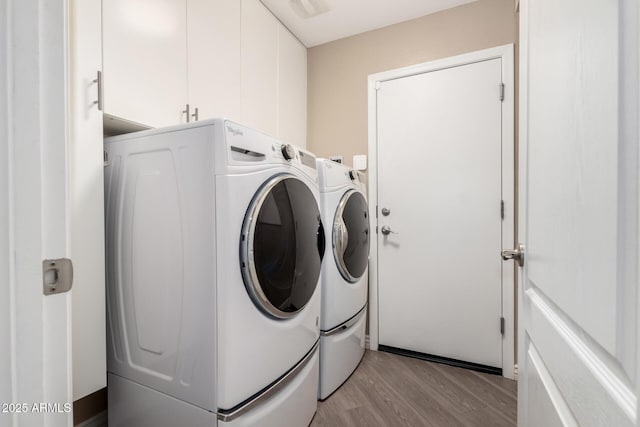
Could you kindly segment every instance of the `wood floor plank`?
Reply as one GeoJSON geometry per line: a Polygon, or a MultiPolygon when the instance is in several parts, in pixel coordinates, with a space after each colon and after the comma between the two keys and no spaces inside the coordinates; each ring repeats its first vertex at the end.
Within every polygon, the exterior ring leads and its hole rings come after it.
{"type": "Polygon", "coordinates": [[[484,407],[492,408],[498,412],[513,423],[515,423],[517,418],[516,407],[516,384],[515,382],[496,375],[489,375],[469,370],[452,367],[448,367],[441,370],[442,374],[479,399],[484,407]]]}
{"type": "Polygon", "coordinates": [[[511,421],[500,415],[497,411],[492,408],[487,407],[479,410],[469,412],[461,416],[464,422],[466,427],[511,427],[516,426],[516,421],[511,421]]]}
{"type": "Polygon", "coordinates": [[[398,362],[404,364],[422,387],[424,393],[428,393],[439,399],[442,405],[446,407],[451,413],[463,413],[482,408],[485,406],[479,397],[468,391],[460,382],[457,373],[461,369],[445,365],[433,363],[424,363],[424,361],[407,357],[401,357],[398,362]]]}
{"type": "MultiPolygon", "coordinates": [[[[377,366],[377,370],[384,379],[386,387],[394,390],[398,400],[402,400],[415,411],[423,416],[424,422],[434,426],[446,426],[463,427],[464,423],[455,416],[457,412],[451,402],[450,396],[442,394],[443,387],[432,387],[436,382],[432,376],[433,372],[424,369],[416,375],[413,365],[425,368],[430,368],[420,360],[407,358],[386,353],[373,352],[383,363],[377,366]]],[[[417,423],[409,423],[409,425],[421,425],[417,423]]]]}
{"type": "Polygon", "coordinates": [[[435,427],[445,426],[464,427],[512,427],[516,425],[516,383],[501,377],[387,353],[367,351],[359,367],[341,388],[323,402],[319,402],[318,411],[311,424],[312,427],[406,426],[435,427]]]}
{"type": "MultiPolygon", "coordinates": [[[[376,407],[377,411],[385,422],[385,425],[419,425],[429,426],[430,422],[421,416],[420,412],[415,410],[410,401],[404,398],[407,390],[399,390],[391,384],[378,372],[370,372],[365,376],[360,376],[355,379],[359,382],[361,392],[367,397],[368,401],[376,407]]],[[[367,408],[364,404],[361,408],[367,408]]]]}

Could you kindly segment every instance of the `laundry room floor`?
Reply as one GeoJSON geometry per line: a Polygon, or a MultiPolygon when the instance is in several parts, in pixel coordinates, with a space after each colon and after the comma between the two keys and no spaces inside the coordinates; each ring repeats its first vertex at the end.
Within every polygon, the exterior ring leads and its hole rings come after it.
{"type": "Polygon", "coordinates": [[[428,427],[451,426],[478,427],[499,427],[516,426],[516,410],[517,382],[501,377],[378,351],[367,351],[359,367],[341,388],[323,402],[319,402],[318,409],[310,427],[374,426],[421,426],[428,427]]]}

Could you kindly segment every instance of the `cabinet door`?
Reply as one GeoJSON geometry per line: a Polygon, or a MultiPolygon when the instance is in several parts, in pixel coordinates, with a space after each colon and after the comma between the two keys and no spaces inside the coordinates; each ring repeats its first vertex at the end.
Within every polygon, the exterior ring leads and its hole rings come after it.
{"type": "Polygon", "coordinates": [[[181,113],[187,101],[187,84],[186,0],[111,0],[103,2],[103,56],[105,113],[145,125],[155,127],[170,125],[184,122],[186,117],[181,113]]]}
{"type": "Polygon", "coordinates": [[[104,211],[103,156],[103,117],[94,101],[98,100],[97,72],[101,67],[101,0],[72,0],[69,5],[71,11],[69,28],[72,41],[70,55],[70,118],[68,156],[68,197],[70,246],[73,263],[72,322],[73,399],[77,400],[106,386],[106,345],[104,211]]]}
{"type": "Polygon", "coordinates": [[[279,24],[278,39],[278,83],[277,136],[284,141],[306,148],[306,137],[307,101],[306,97],[307,87],[307,49],[283,26],[279,24]]]}
{"type": "Polygon", "coordinates": [[[278,75],[277,71],[278,63],[278,28],[280,24],[272,14],[257,0],[242,0],[241,35],[242,44],[241,48],[242,66],[241,76],[242,80],[241,110],[243,123],[258,130],[275,136],[277,132],[277,89],[278,75]]]}
{"type": "Polygon", "coordinates": [[[188,33],[188,98],[192,109],[198,108],[198,119],[225,117],[237,121],[241,120],[240,105],[241,78],[240,29],[240,2],[236,0],[220,0],[213,2],[209,0],[188,0],[187,5],[188,33]]]}

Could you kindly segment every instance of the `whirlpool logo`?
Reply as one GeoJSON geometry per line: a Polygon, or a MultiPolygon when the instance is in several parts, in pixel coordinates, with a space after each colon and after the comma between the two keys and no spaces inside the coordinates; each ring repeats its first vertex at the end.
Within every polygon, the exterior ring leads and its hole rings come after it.
{"type": "Polygon", "coordinates": [[[242,136],[243,134],[243,133],[240,129],[231,127],[232,126],[227,125],[227,128],[230,133],[234,136],[242,136]]]}

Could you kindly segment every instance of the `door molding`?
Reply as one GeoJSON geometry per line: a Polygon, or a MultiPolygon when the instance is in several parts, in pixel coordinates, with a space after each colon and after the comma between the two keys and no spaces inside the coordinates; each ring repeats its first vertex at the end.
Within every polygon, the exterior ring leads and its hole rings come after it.
{"type": "MultiPolygon", "coordinates": [[[[505,87],[502,108],[502,195],[504,202],[504,219],[502,225],[502,248],[507,249],[515,247],[515,164],[514,99],[515,91],[514,68],[514,48],[512,43],[500,46],[374,74],[368,76],[368,137],[369,167],[368,171],[369,207],[377,210],[378,199],[377,124],[377,90],[381,82],[407,77],[414,75],[495,59],[502,59],[502,77],[505,87]]],[[[515,275],[513,262],[505,261],[502,265],[502,310],[505,323],[502,351],[502,361],[503,377],[514,379],[515,347],[515,275]]],[[[378,303],[378,238],[371,245],[369,276],[369,343],[372,350],[378,350],[379,332],[378,303]]],[[[376,229],[377,214],[370,216],[372,223],[371,230],[376,229]]],[[[496,87],[496,97],[500,89],[496,87]]]]}

